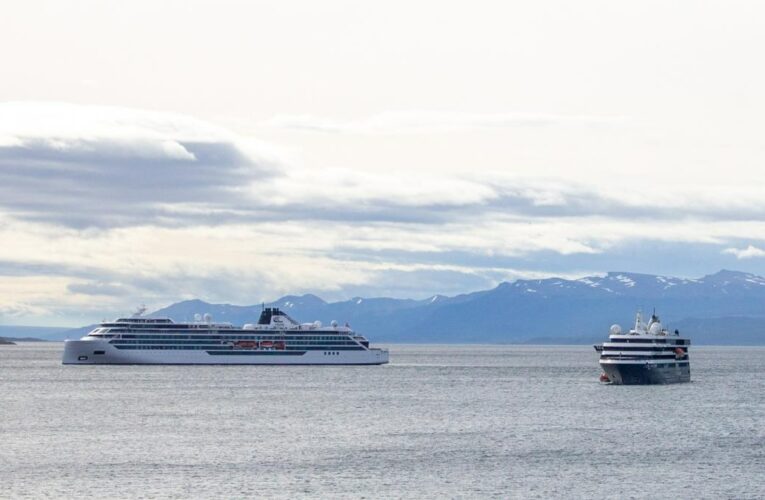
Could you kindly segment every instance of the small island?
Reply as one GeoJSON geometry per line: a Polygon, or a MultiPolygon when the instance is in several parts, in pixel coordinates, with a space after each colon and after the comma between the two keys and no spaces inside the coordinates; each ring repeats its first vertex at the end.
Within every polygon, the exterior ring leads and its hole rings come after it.
{"type": "Polygon", "coordinates": [[[15,345],[15,342],[13,342],[9,340],[2,337],[0,337],[0,345],[15,345]]]}

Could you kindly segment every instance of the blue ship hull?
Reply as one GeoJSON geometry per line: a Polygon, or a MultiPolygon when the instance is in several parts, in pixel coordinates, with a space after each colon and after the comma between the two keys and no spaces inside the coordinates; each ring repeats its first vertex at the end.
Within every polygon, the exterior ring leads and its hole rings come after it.
{"type": "Polygon", "coordinates": [[[633,385],[666,384],[690,382],[690,367],[689,363],[662,363],[669,366],[661,366],[655,363],[633,364],[625,364],[601,363],[602,368],[612,384],[619,385],[633,385]]]}

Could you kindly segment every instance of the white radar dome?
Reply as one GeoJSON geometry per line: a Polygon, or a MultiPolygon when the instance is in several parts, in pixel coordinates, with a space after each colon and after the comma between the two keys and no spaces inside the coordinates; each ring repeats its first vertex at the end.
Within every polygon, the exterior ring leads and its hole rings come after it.
{"type": "Polygon", "coordinates": [[[205,322],[211,322],[212,318],[211,314],[207,313],[205,313],[203,317],[205,322]]]}
{"type": "Polygon", "coordinates": [[[618,335],[622,333],[622,331],[621,326],[617,324],[613,324],[610,328],[610,333],[613,335],[618,335]]]}
{"type": "Polygon", "coordinates": [[[315,328],[321,328],[322,326],[322,325],[321,321],[317,321],[319,320],[315,321],[313,325],[314,325],[315,328]]]}
{"type": "Polygon", "coordinates": [[[650,327],[649,332],[651,335],[656,335],[660,334],[662,330],[662,326],[660,323],[656,322],[652,323],[650,327]]]}
{"type": "Polygon", "coordinates": [[[203,319],[202,318],[201,314],[197,313],[195,314],[194,315],[194,320],[195,322],[199,322],[203,319]]]}
{"type": "Polygon", "coordinates": [[[332,320],[331,322],[331,326],[334,328],[336,328],[338,326],[338,322],[336,320],[332,320]]]}

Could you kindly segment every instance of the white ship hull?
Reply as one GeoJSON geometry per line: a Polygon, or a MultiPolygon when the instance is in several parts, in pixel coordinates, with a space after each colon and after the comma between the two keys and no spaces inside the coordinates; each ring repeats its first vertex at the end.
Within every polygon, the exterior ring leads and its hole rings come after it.
{"type": "Polygon", "coordinates": [[[378,365],[388,363],[389,355],[387,350],[382,349],[325,351],[321,350],[311,350],[295,352],[270,350],[250,350],[228,351],[224,354],[211,349],[212,353],[206,350],[158,349],[120,349],[103,340],[89,339],[87,340],[67,340],[64,347],[63,364],[91,365],[96,364],[124,364],[128,365],[149,364],[210,365],[378,365]]]}

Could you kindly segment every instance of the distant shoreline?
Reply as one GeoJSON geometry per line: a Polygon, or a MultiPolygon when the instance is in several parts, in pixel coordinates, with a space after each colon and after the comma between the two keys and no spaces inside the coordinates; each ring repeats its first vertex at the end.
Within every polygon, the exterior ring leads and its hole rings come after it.
{"type": "Polygon", "coordinates": [[[14,337],[0,337],[0,345],[14,345],[20,342],[28,342],[32,343],[45,342],[51,342],[51,340],[29,337],[24,337],[20,338],[14,337]]]}

